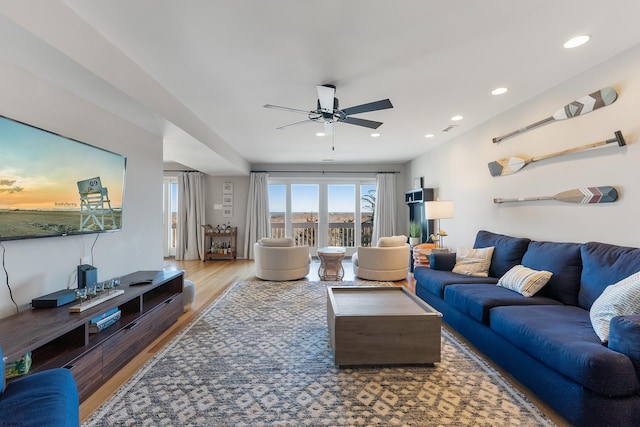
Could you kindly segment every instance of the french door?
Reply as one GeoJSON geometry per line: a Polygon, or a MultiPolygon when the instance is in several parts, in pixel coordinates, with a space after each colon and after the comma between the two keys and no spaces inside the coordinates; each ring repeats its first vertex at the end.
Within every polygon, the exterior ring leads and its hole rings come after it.
{"type": "Polygon", "coordinates": [[[271,233],[272,237],[292,236],[298,245],[309,245],[312,256],[317,254],[317,248],[327,246],[340,246],[346,248],[348,256],[352,255],[359,245],[369,245],[375,202],[375,180],[331,180],[273,179],[269,179],[269,194],[271,233]]]}
{"type": "Polygon", "coordinates": [[[163,247],[164,257],[175,257],[176,253],[176,225],[178,201],[178,186],[177,177],[163,177],[163,247]]]}

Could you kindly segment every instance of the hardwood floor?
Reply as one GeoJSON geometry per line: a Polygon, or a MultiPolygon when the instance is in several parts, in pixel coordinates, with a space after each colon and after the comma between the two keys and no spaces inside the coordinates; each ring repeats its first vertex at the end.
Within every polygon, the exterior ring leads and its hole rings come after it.
{"type": "MultiPolygon", "coordinates": [[[[227,261],[219,260],[203,262],[198,260],[194,261],[176,261],[172,259],[165,259],[165,269],[172,270],[185,270],[185,279],[194,281],[195,287],[195,299],[191,310],[183,314],[174,325],[124,367],[91,396],[80,405],[80,416],[81,422],[86,421],[91,414],[103,404],[130,378],[149,360],[156,354],[175,336],[218,297],[226,288],[236,281],[249,280],[259,280],[255,277],[254,264],[252,260],[241,260],[227,261]]],[[[316,259],[312,264],[306,280],[319,281],[318,271],[319,263],[316,259]]],[[[411,273],[406,279],[394,283],[400,286],[404,286],[415,292],[415,282],[411,273]]],[[[354,279],[352,266],[349,260],[344,260],[345,274],[343,280],[348,281],[354,279]]]]}

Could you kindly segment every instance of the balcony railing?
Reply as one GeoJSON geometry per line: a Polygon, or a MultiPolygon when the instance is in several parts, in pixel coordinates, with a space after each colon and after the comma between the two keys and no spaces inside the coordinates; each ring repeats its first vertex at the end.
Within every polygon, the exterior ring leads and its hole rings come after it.
{"type": "MultiPolygon", "coordinates": [[[[329,246],[355,247],[355,230],[354,223],[348,222],[342,222],[338,223],[329,223],[329,246]]],[[[317,246],[318,223],[292,223],[292,235],[295,239],[296,245],[302,245],[317,246]]],[[[371,246],[372,222],[363,222],[361,225],[361,239],[360,246],[371,246]]],[[[271,236],[276,238],[285,237],[285,223],[271,223],[271,236]]]]}

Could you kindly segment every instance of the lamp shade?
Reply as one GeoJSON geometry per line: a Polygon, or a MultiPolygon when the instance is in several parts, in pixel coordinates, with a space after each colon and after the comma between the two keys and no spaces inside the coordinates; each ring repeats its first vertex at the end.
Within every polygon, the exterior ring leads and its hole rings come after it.
{"type": "Polygon", "coordinates": [[[448,219],[454,217],[454,205],[453,201],[426,201],[424,207],[425,205],[425,217],[427,220],[436,219],[448,219]]]}

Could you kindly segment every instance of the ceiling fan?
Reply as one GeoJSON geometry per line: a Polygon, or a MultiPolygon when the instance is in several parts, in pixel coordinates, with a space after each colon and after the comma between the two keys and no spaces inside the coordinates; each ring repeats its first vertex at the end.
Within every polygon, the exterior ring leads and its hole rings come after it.
{"type": "Polygon", "coordinates": [[[336,87],[334,85],[327,84],[316,86],[318,94],[317,109],[309,111],[267,104],[264,107],[306,114],[308,119],[279,127],[276,129],[283,129],[288,127],[311,122],[324,123],[324,135],[333,135],[333,129],[334,123],[339,122],[376,129],[384,123],[375,121],[351,117],[351,115],[391,108],[394,108],[389,99],[382,100],[343,109],[340,109],[338,100],[335,96],[336,87]]]}

